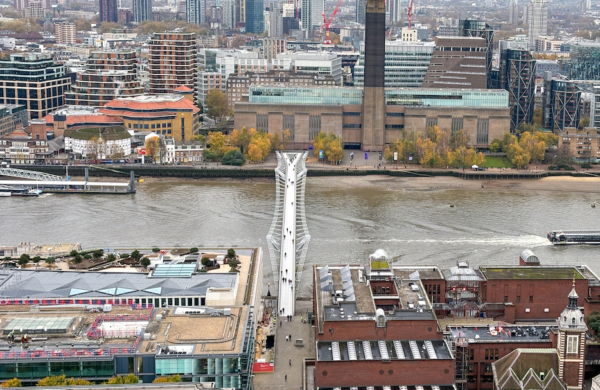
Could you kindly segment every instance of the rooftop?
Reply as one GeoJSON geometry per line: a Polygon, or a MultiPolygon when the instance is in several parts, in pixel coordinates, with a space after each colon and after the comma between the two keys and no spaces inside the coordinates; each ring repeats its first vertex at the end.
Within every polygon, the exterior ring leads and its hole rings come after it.
{"type": "Polygon", "coordinates": [[[558,267],[542,267],[536,266],[534,267],[496,267],[490,268],[484,267],[480,267],[481,272],[483,273],[488,280],[501,279],[584,279],[584,277],[578,269],[574,266],[558,267]]]}
{"type": "Polygon", "coordinates": [[[106,141],[128,139],[132,137],[125,128],[121,126],[113,126],[111,127],[100,127],[88,128],[73,130],[67,130],[65,133],[65,137],[69,137],[74,139],[85,140],[91,140],[96,137],[100,137],[106,141]]]}
{"type": "Polygon", "coordinates": [[[4,299],[21,299],[28,298],[31,304],[36,304],[38,300],[74,298],[76,300],[84,298],[95,298],[102,299],[134,297],[197,296],[206,294],[208,290],[212,288],[233,290],[238,282],[238,273],[222,273],[216,274],[202,273],[194,274],[186,278],[179,278],[175,280],[168,278],[150,278],[145,274],[133,274],[94,272],[3,270],[0,274],[0,297],[4,299]]]}
{"type": "Polygon", "coordinates": [[[548,332],[558,327],[556,326],[506,326],[502,327],[481,325],[483,326],[448,326],[448,330],[451,332],[453,339],[466,338],[469,343],[481,343],[498,342],[511,343],[528,342],[526,343],[537,342],[545,343],[549,342],[548,332]]]}
{"type": "Polygon", "coordinates": [[[320,361],[335,361],[394,360],[449,359],[454,359],[445,341],[437,339],[435,340],[383,340],[363,341],[357,342],[351,341],[317,342],[317,359],[320,361]]]}
{"type": "Polygon", "coordinates": [[[124,109],[144,111],[149,110],[171,110],[175,109],[184,110],[192,110],[194,113],[199,112],[199,108],[194,105],[193,102],[187,99],[182,94],[161,94],[159,95],[141,95],[133,97],[123,98],[118,98],[107,103],[104,109],[101,110],[102,113],[112,113],[114,109],[124,109]]]}

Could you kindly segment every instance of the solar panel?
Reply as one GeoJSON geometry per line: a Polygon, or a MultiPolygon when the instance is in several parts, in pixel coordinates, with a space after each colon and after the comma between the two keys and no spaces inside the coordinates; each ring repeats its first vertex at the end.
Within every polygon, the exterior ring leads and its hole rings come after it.
{"type": "Polygon", "coordinates": [[[351,279],[351,275],[349,265],[345,265],[341,270],[341,275],[342,281],[350,281],[351,279]]]}
{"type": "Polygon", "coordinates": [[[23,318],[16,318],[11,320],[4,326],[3,333],[7,335],[11,331],[26,333],[44,333],[48,332],[55,333],[67,333],[71,325],[74,321],[76,317],[25,317],[23,318]]]}
{"type": "Polygon", "coordinates": [[[327,265],[319,269],[319,274],[321,282],[322,281],[326,279],[331,277],[329,273],[329,268],[327,265]]]}
{"type": "Polygon", "coordinates": [[[321,282],[321,290],[324,291],[333,291],[333,284],[331,280],[329,280],[321,282]]]}

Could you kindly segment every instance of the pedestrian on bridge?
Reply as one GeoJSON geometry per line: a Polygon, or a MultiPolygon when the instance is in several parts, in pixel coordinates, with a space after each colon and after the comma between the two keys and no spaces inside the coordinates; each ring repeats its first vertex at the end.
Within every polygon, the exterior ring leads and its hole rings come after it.
{"type": "Polygon", "coordinates": [[[290,367],[292,365],[291,361],[291,357],[288,361],[290,367]]]}

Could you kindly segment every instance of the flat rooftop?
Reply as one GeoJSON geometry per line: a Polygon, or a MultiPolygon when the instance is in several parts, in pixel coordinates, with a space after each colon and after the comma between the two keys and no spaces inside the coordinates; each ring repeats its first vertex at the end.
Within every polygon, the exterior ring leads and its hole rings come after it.
{"type": "Polygon", "coordinates": [[[416,272],[418,272],[419,278],[422,280],[443,280],[444,276],[438,267],[394,267],[393,269],[394,275],[402,280],[407,280],[411,278],[410,275],[412,275],[416,272]]]}
{"type": "Polygon", "coordinates": [[[538,266],[530,267],[514,266],[516,267],[480,267],[480,270],[488,280],[501,279],[581,279],[585,279],[579,270],[575,266],[563,267],[543,267],[538,266]]]}
{"type": "Polygon", "coordinates": [[[384,340],[362,341],[317,342],[317,359],[320,361],[354,361],[377,360],[412,360],[435,359],[454,359],[445,341],[438,339],[433,340],[384,340]]]}
{"type": "Polygon", "coordinates": [[[499,327],[488,325],[481,326],[448,326],[447,328],[455,339],[462,338],[466,338],[469,343],[488,343],[493,342],[516,343],[526,342],[529,343],[534,342],[549,343],[548,332],[558,328],[555,326],[507,326],[499,327]]]}
{"type": "MultiPolygon", "coordinates": [[[[199,314],[175,314],[172,310],[166,319],[155,321],[157,327],[150,327],[156,337],[142,342],[139,353],[154,353],[158,355],[181,354],[197,355],[210,354],[236,354],[241,351],[245,325],[247,322],[248,306],[230,308],[232,314],[215,316],[211,313],[199,314]]],[[[200,308],[188,308],[190,313],[196,312],[200,308]]],[[[182,312],[185,308],[179,308],[176,313],[182,312]]]]}

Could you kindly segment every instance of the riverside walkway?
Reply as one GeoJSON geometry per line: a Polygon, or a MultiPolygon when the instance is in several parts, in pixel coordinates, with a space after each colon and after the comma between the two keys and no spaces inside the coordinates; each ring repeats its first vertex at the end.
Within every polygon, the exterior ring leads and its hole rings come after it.
{"type": "Polygon", "coordinates": [[[307,153],[277,153],[278,163],[275,173],[277,181],[276,205],[273,222],[267,238],[273,268],[278,290],[278,313],[284,316],[295,314],[295,300],[297,283],[300,279],[310,236],[307,229],[304,211],[304,199],[306,172],[307,172],[305,164],[307,153]]]}

